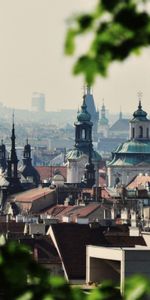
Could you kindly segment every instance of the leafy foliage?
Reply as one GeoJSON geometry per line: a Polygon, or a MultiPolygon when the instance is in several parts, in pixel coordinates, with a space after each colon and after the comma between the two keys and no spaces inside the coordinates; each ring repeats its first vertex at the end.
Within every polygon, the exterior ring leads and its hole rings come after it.
{"type": "Polygon", "coordinates": [[[96,75],[107,76],[109,65],[115,61],[122,61],[132,54],[139,54],[141,48],[146,47],[150,45],[150,16],[148,13],[146,4],[149,0],[100,0],[95,9],[89,14],[85,13],[75,16],[72,20],[70,27],[67,32],[65,42],[65,52],[67,55],[71,55],[75,54],[76,46],[76,39],[79,35],[83,37],[86,33],[93,33],[93,38],[88,50],[85,54],[78,58],[73,68],[73,72],[75,75],[79,74],[83,74],[87,83],[91,85],[94,82],[96,75]]]}
{"type": "Polygon", "coordinates": [[[137,300],[144,299],[144,296],[150,294],[150,287],[149,289],[150,281],[142,276],[136,276],[132,278],[127,280],[125,287],[125,296],[121,296],[120,291],[114,286],[112,282],[107,281],[99,286],[94,288],[88,293],[79,288],[72,288],[63,278],[59,277],[53,277],[49,275],[48,271],[42,268],[33,260],[30,252],[27,248],[20,244],[14,242],[10,242],[5,245],[1,246],[0,251],[0,299],[7,300],[38,300],[36,299],[45,300],[137,300]]]}

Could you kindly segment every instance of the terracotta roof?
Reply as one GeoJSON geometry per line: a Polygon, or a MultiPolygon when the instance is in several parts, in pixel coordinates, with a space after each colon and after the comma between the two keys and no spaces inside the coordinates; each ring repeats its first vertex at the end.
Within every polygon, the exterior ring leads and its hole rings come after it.
{"type": "Polygon", "coordinates": [[[93,203],[88,205],[87,205],[83,207],[84,206],[79,206],[77,210],[78,211],[74,211],[76,212],[71,211],[65,215],[70,215],[68,214],[72,213],[77,216],[80,217],[87,217],[96,210],[100,208],[101,206],[101,205],[97,203],[93,203]]]}
{"type": "Polygon", "coordinates": [[[65,215],[63,214],[68,211],[73,209],[73,206],[57,205],[54,206],[46,211],[46,214],[50,215],[54,217],[60,217],[61,215],[65,215]]]}
{"type": "Polygon", "coordinates": [[[103,178],[105,177],[100,175],[99,178],[99,186],[106,186],[106,178],[103,178]]]}
{"type": "Polygon", "coordinates": [[[37,188],[33,189],[23,192],[16,194],[11,195],[11,197],[15,198],[15,201],[18,202],[29,202],[33,203],[32,202],[39,199],[40,198],[52,193],[54,190],[49,189],[51,188],[44,188],[40,187],[42,188],[37,188]]]}
{"type": "Polygon", "coordinates": [[[59,171],[64,178],[66,179],[67,177],[67,167],[65,166],[37,166],[35,167],[38,172],[40,175],[40,177],[41,181],[45,179],[48,179],[53,177],[54,175],[56,170],[60,170],[59,171]]]}
{"type": "Polygon", "coordinates": [[[139,175],[135,177],[134,178],[129,184],[128,183],[127,189],[133,189],[142,187],[144,188],[147,184],[149,187],[150,183],[150,175],[139,175]]]}
{"type": "Polygon", "coordinates": [[[111,201],[113,201],[113,200],[108,190],[106,189],[108,188],[102,188],[101,191],[101,198],[111,201]]]}

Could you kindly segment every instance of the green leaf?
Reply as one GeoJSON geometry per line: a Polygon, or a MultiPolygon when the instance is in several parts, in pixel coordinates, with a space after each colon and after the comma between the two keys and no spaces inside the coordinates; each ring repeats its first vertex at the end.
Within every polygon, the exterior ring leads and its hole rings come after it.
{"type": "Polygon", "coordinates": [[[97,65],[96,61],[94,59],[87,56],[81,56],[78,60],[74,66],[73,70],[73,74],[77,75],[78,74],[83,73],[85,78],[85,80],[89,85],[93,84],[95,75],[98,72],[97,65]]]}
{"type": "Polygon", "coordinates": [[[70,55],[74,54],[75,48],[75,36],[76,38],[77,31],[73,29],[69,29],[66,36],[65,41],[65,47],[64,45],[65,49],[65,54],[70,55]]]}
{"type": "Polygon", "coordinates": [[[128,279],[127,280],[125,284],[125,299],[128,300],[138,300],[143,299],[144,295],[146,295],[148,293],[150,295],[149,287],[150,281],[148,279],[141,275],[135,275],[135,276],[128,279]]]}
{"type": "Polygon", "coordinates": [[[93,16],[89,14],[83,14],[77,17],[77,21],[79,25],[80,31],[84,32],[86,30],[90,28],[90,30],[93,22],[93,16]]]}

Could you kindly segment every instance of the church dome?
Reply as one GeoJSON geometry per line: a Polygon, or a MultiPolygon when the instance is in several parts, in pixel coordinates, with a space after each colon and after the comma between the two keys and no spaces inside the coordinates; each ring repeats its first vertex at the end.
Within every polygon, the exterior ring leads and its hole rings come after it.
{"type": "Polygon", "coordinates": [[[138,109],[133,113],[133,117],[134,117],[132,121],[147,121],[147,116],[146,118],[147,114],[145,111],[143,111],[141,103],[141,101],[139,101],[138,109]]]}
{"type": "Polygon", "coordinates": [[[87,106],[85,102],[85,96],[83,96],[83,103],[81,107],[81,112],[78,112],[77,119],[79,122],[90,122],[91,118],[91,116],[88,112],[87,110],[87,106]]]}
{"type": "Polygon", "coordinates": [[[137,153],[142,154],[150,154],[150,141],[143,141],[133,140],[129,140],[131,141],[127,141],[120,145],[119,145],[115,151],[115,153],[132,153],[139,154],[137,153]]]}
{"type": "Polygon", "coordinates": [[[71,150],[66,154],[67,161],[69,159],[70,160],[74,160],[79,159],[85,154],[83,152],[75,148],[71,150]]]}

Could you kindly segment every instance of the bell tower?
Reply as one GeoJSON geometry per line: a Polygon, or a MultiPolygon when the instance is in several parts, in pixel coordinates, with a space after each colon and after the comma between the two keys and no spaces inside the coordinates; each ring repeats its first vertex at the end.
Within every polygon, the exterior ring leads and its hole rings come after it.
{"type": "Polygon", "coordinates": [[[85,100],[85,94],[83,97],[83,102],[81,107],[81,111],[79,111],[77,117],[77,121],[74,123],[75,127],[75,148],[78,150],[82,151],[87,154],[89,155],[89,149],[92,145],[92,128],[93,124],[91,121],[91,117],[87,110],[87,106],[85,100]]]}

